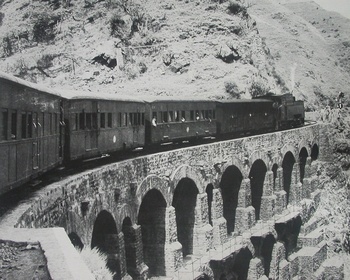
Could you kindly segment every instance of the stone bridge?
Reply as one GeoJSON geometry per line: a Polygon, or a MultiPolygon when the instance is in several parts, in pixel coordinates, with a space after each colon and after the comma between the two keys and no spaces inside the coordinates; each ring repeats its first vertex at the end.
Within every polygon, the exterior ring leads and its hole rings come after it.
{"type": "Polygon", "coordinates": [[[320,233],[315,232],[317,225],[311,218],[319,202],[320,194],[317,173],[319,162],[329,156],[325,127],[320,125],[312,125],[302,128],[207,144],[154,154],[120,162],[80,174],[50,186],[50,191],[40,197],[18,220],[17,227],[63,227],[74,245],[78,247],[88,246],[97,247],[108,255],[108,265],[117,275],[115,279],[141,279],[163,276],[175,279],[256,279],[285,279],[300,275],[312,276],[327,259],[327,249],[320,233]]]}

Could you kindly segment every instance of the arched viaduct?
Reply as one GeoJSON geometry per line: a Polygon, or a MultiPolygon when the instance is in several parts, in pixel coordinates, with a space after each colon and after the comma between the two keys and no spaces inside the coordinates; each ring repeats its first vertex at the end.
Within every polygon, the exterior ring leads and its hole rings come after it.
{"type": "MultiPolygon", "coordinates": [[[[327,156],[327,141],[321,125],[314,125],[292,130],[212,143],[145,156],[113,164],[75,176],[56,184],[47,195],[40,198],[18,221],[17,227],[64,227],[75,246],[86,246],[97,247],[108,255],[108,265],[117,275],[117,279],[143,279],[153,276],[167,276],[182,279],[246,279],[258,279],[264,275],[276,279],[282,279],[283,273],[295,274],[303,270],[302,261],[298,258],[298,269],[293,264],[293,253],[303,245],[298,236],[307,223],[318,202],[319,196],[317,170],[319,160],[327,156]],[[193,263],[197,259],[201,260],[199,266],[193,269],[193,263]],[[192,264],[192,269],[188,270],[186,264],[192,264]]],[[[325,245],[317,248],[315,255],[324,255],[325,245]]]]}

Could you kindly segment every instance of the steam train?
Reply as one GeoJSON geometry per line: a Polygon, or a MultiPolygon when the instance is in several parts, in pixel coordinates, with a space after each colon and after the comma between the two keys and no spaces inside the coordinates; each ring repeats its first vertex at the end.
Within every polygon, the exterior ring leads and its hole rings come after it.
{"type": "Polygon", "coordinates": [[[249,100],[214,101],[189,99],[177,100],[167,98],[151,100],[121,99],[109,94],[95,96],[64,91],[61,92],[39,86],[0,72],[0,163],[0,195],[65,162],[95,157],[105,153],[114,153],[141,147],[153,147],[162,143],[198,140],[208,136],[220,139],[277,130],[302,125],[304,121],[304,108],[303,101],[296,101],[292,94],[262,96],[249,100]]]}

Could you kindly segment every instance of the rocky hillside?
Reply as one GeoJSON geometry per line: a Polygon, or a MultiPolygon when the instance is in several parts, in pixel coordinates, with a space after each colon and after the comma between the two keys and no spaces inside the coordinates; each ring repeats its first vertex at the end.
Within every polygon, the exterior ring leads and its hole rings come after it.
{"type": "Polygon", "coordinates": [[[277,93],[290,91],[307,102],[308,107],[314,108],[321,99],[324,103],[327,96],[334,95],[339,91],[346,91],[349,86],[349,53],[350,41],[349,30],[350,21],[337,14],[324,11],[313,2],[300,2],[264,0],[247,2],[243,1],[201,0],[196,1],[178,0],[157,1],[128,0],[2,0],[0,16],[0,65],[3,70],[29,80],[55,87],[140,96],[156,95],[181,96],[199,96],[213,98],[249,97],[253,94],[260,94],[270,90],[277,93]]]}
{"type": "Polygon", "coordinates": [[[309,107],[316,108],[327,103],[327,99],[331,96],[331,105],[340,90],[348,94],[350,75],[350,51],[350,20],[336,13],[326,11],[312,1],[286,1],[261,0],[251,7],[249,13],[257,23],[257,27],[266,44],[270,50],[271,58],[275,63],[276,71],[289,85],[289,89],[301,98],[309,101],[309,107]]]}

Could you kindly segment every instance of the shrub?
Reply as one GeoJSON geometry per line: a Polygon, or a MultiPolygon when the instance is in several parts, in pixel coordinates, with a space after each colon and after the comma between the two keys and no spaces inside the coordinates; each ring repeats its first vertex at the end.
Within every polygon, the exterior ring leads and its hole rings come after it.
{"type": "Polygon", "coordinates": [[[230,94],[233,97],[237,99],[240,99],[241,95],[235,82],[225,82],[225,88],[226,92],[230,94]]]}
{"type": "Polygon", "coordinates": [[[12,55],[13,53],[13,45],[10,37],[9,36],[8,34],[7,36],[5,36],[2,40],[2,46],[4,55],[7,56],[7,57],[12,55]]]}
{"type": "Polygon", "coordinates": [[[49,68],[53,66],[52,60],[56,57],[57,57],[57,55],[51,54],[43,54],[37,61],[37,66],[43,69],[45,69],[49,68]]]}
{"type": "Polygon", "coordinates": [[[0,13],[0,27],[2,25],[4,17],[5,17],[5,14],[1,12],[0,13]]]}
{"type": "Polygon", "coordinates": [[[113,274],[107,267],[107,256],[101,252],[96,248],[91,249],[87,246],[85,246],[82,250],[78,249],[77,249],[80,253],[80,255],[83,260],[87,266],[91,271],[96,279],[106,280],[110,279],[112,280],[113,278],[113,274]]]}
{"type": "Polygon", "coordinates": [[[230,13],[235,15],[241,12],[246,13],[247,11],[246,7],[242,4],[236,1],[232,0],[229,2],[228,9],[230,13]]]}
{"type": "Polygon", "coordinates": [[[110,18],[110,22],[111,36],[115,36],[118,37],[122,36],[123,33],[122,30],[125,25],[125,21],[118,15],[113,15],[111,19],[110,18]]]}
{"type": "Polygon", "coordinates": [[[40,14],[34,23],[33,28],[33,40],[37,42],[47,42],[54,39],[55,37],[55,32],[54,28],[57,23],[59,20],[59,16],[49,16],[45,14],[40,14]]]}
{"type": "Polygon", "coordinates": [[[249,90],[252,97],[255,97],[267,94],[269,90],[270,89],[261,82],[259,82],[253,81],[251,85],[249,90]]]}

